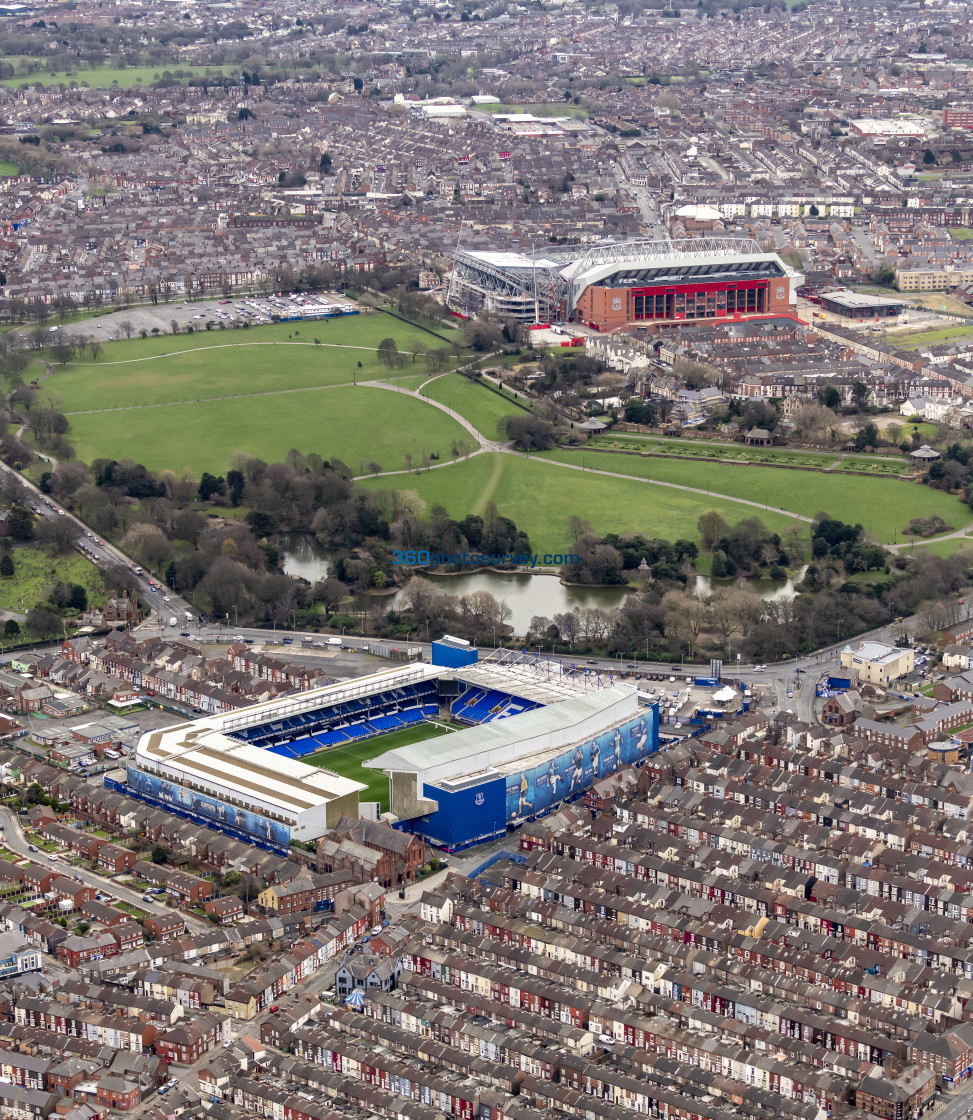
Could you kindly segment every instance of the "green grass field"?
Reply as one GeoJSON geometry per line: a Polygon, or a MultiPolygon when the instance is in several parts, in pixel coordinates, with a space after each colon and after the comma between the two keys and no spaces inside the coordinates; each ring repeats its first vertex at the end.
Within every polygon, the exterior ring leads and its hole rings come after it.
{"type": "Polygon", "coordinates": [[[368,788],[360,793],[360,801],[380,801],[382,811],[389,810],[388,777],[384,772],[365,768],[362,764],[390,750],[447,734],[451,729],[426,722],[344,746],[333,747],[303,758],[302,761],[308,764],[329,769],[343,777],[361,782],[368,788]]]}
{"type": "Polygon", "coordinates": [[[15,176],[19,174],[19,166],[12,162],[5,160],[0,160],[0,176],[15,176]]]}
{"type": "Polygon", "coordinates": [[[130,68],[104,67],[80,68],[76,70],[62,71],[52,74],[42,70],[29,75],[4,79],[0,84],[9,88],[19,88],[24,85],[38,85],[49,86],[74,83],[92,88],[109,88],[113,86],[127,89],[151,85],[162,78],[166,70],[172,78],[176,76],[176,72],[190,77],[211,76],[215,80],[225,75],[239,78],[239,74],[228,69],[224,71],[219,68],[183,66],[176,63],[154,67],[134,67],[130,68]]]}
{"type": "MultiPolygon", "coordinates": [[[[379,388],[341,386],[286,393],[266,398],[249,397],[196,404],[176,404],[122,411],[73,415],[70,437],[79,459],[89,462],[98,457],[131,458],[154,470],[190,468],[197,475],[205,470],[224,475],[234,451],[241,450],[270,462],[282,461],[290,448],[344,460],[356,473],[364,473],[370,461],[377,461],[384,470],[404,470],[406,453],[412,456],[412,465],[418,469],[424,455],[438,454],[441,461],[450,460],[453,441],[471,450],[474,438],[447,414],[414,398],[379,388]]],[[[405,478],[400,488],[411,488],[413,480],[405,478]]]]}
{"type": "MultiPolygon", "coordinates": [[[[884,337],[891,343],[900,349],[916,349],[930,345],[963,339],[973,339],[973,326],[957,326],[957,327],[927,330],[915,332],[896,331],[887,333],[884,337]]],[[[972,317],[973,309],[969,309],[972,317]]]]}
{"type": "Polygon", "coordinates": [[[289,324],[118,341],[106,344],[99,360],[57,366],[42,387],[45,393],[53,392],[72,422],[70,438],[81,460],[101,457],[132,458],[151,468],[225,473],[234,450],[242,450],[270,461],[280,461],[291,448],[342,458],[358,473],[374,460],[385,470],[404,470],[408,453],[418,468],[425,454],[451,459],[453,440],[472,450],[473,440],[458,422],[424,402],[360,384],[372,380],[415,388],[429,377],[410,356],[393,371],[377,357],[376,346],[389,336],[404,353],[414,341],[437,348],[447,344],[427,332],[378,312],[328,324],[289,324]]]}
{"type": "Polygon", "coordinates": [[[973,239],[973,228],[963,227],[949,227],[949,233],[954,240],[966,240],[973,239]]]}
{"type": "Polygon", "coordinates": [[[78,362],[56,367],[44,389],[53,388],[61,398],[63,410],[68,413],[125,406],[191,401],[207,398],[375,380],[419,377],[423,368],[409,357],[393,371],[375,353],[379,342],[390,336],[403,352],[415,341],[436,348],[447,346],[433,335],[383,314],[377,313],[321,324],[281,324],[234,330],[214,331],[108,342],[97,362],[78,362]],[[312,339],[319,338],[322,344],[316,347],[312,339]]]}
{"type": "Polygon", "coordinates": [[[507,401],[496,392],[459,374],[449,374],[435,379],[423,391],[423,395],[444,404],[474,425],[481,434],[490,440],[498,438],[498,422],[504,417],[524,411],[509,393],[507,401]]]}
{"type": "MultiPolygon", "coordinates": [[[[956,529],[973,522],[973,512],[954,497],[916,484],[881,478],[866,478],[838,473],[808,475],[803,472],[721,463],[709,465],[679,460],[634,456],[602,456],[589,454],[585,461],[588,467],[702,488],[717,494],[744,498],[811,518],[822,511],[850,524],[861,523],[869,534],[886,544],[902,538],[903,529],[911,518],[937,514],[956,529]]],[[[544,452],[544,457],[572,463],[581,463],[581,452],[564,450],[544,452]]]]}
{"type": "MultiPolygon", "coordinates": [[[[649,537],[698,539],[697,522],[700,514],[715,508],[731,523],[756,515],[781,535],[796,523],[790,517],[706,495],[698,495],[645,484],[637,479],[616,479],[562,468],[556,464],[502,454],[483,454],[453,466],[414,477],[368,479],[362,484],[374,489],[414,489],[429,505],[442,504],[452,518],[462,518],[469,513],[482,514],[488,501],[494,501],[499,510],[527,532],[534,552],[562,552],[569,544],[566,522],[574,514],[587,518],[596,533],[641,533],[649,537]]],[[[621,472],[628,467],[628,458],[608,456],[612,469],[621,472]]],[[[542,452],[546,459],[559,453],[542,452]]]]}
{"type": "Polygon", "coordinates": [[[84,586],[88,593],[89,605],[101,604],[106,600],[99,569],[75,552],[54,559],[38,548],[19,548],[11,551],[15,571],[13,577],[0,578],[0,608],[15,612],[24,613],[46,599],[49,588],[58,581],[84,586]]]}
{"type": "Polygon", "coordinates": [[[498,103],[475,106],[478,110],[492,114],[531,114],[537,117],[572,117],[582,119],[587,119],[589,115],[586,110],[569,102],[561,104],[533,104],[529,103],[520,105],[498,103]]]}

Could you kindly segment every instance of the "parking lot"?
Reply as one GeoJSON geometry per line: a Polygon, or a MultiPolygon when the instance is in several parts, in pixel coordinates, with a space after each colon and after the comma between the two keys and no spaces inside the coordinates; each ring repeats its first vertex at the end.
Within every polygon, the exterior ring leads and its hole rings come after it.
{"type": "Polygon", "coordinates": [[[208,301],[171,303],[130,308],[59,328],[50,327],[51,333],[60,330],[69,338],[87,337],[105,341],[140,337],[142,331],[149,335],[172,334],[174,323],[179,333],[191,326],[195,330],[205,330],[208,321],[218,327],[267,324],[277,319],[284,322],[317,321],[359,313],[360,309],[355,301],[337,293],[319,293],[314,295],[279,295],[226,299],[214,298],[208,301]]]}

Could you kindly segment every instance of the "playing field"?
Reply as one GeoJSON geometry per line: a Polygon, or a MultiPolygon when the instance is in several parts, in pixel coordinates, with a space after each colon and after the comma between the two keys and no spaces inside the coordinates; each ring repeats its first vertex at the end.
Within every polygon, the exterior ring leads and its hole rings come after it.
{"type": "MultiPolygon", "coordinates": [[[[474,438],[447,414],[415,398],[379,388],[348,385],[194,404],[165,405],[119,411],[71,415],[70,439],[80,460],[90,462],[97,457],[134,460],[155,471],[188,468],[198,477],[202,471],[224,476],[237,449],[268,462],[282,461],[290,449],[342,459],[356,474],[368,470],[368,462],[377,461],[383,470],[404,470],[408,454],[417,469],[426,455],[437,455],[442,462],[451,459],[453,442],[471,450],[474,438]]],[[[408,489],[417,479],[407,478],[397,484],[408,489]]]]}
{"type": "MultiPolygon", "coordinates": [[[[702,513],[714,508],[730,523],[755,515],[782,535],[795,523],[788,516],[711,496],[648,485],[638,479],[613,478],[569,469],[554,463],[502,454],[487,453],[450,467],[407,478],[370,479],[361,483],[373,489],[407,489],[416,491],[429,507],[442,503],[451,517],[461,519],[469,513],[483,513],[488,501],[494,501],[502,515],[509,517],[527,532],[534,553],[562,553],[570,543],[567,532],[568,519],[574,514],[587,519],[596,533],[643,534],[648,537],[698,539],[697,520],[702,513]]],[[[606,456],[608,469],[625,472],[628,461],[627,457],[606,456]]],[[[558,453],[542,452],[546,458],[558,453]]]]}
{"type": "Polygon", "coordinates": [[[19,88],[24,85],[41,85],[46,86],[75,84],[92,88],[106,88],[115,87],[127,89],[146,86],[162,79],[165,74],[176,80],[184,80],[189,77],[211,76],[215,82],[222,79],[224,73],[220,68],[183,66],[176,64],[170,64],[153,67],[96,67],[50,73],[42,71],[27,75],[2,80],[1,84],[9,88],[19,88]]]}
{"type": "Polygon", "coordinates": [[[358,473],[374,460],[385,470],[405,470],[407,454],[417,468],[425,455],[451,459],[454,440],[468,451],[475,442],[459,423],[432,406],[389,390],[361,386],[368,381],[414,386],[425,377],[410,355],[394,370],[378,358],[376,346],[390,336],[403,353],[415,342],[438,349],[448,343],[425,331],[378,313],[321,324],[290,324],[111,342],[97,361],[58,366],[43,387],[55,393],[71,423],[70,439],[82,461],[102,457],[134,459],[150,468],[225,474],[233,451],[241,450],[271,462],[282,460],[291,448],[341,458],[358,473]]]}
{"type": "MultiPolygon", "coordinates": [[[[587,466],[660,481],[700,487],[715,494],[744,498],[811,518],[822,511],[849,524],[860,523],[870,535],[884,544],[902,540],[905,527],[912,518],[938,515],[956,530],[973,522],[973,512],[953,496],[912,482],[880,477],[869,478],[837,473],[826,474],[722,463],[704,463],[627,455],[588,455],[584,458],[587,466]]],[[[581,463],[580,451],[544,451],[543,456],[564,462],[581,463]]],[[[757,515],[767,522],[765,513],[757,510],[734,517],[757,515]]]]}
{"type": "Polygon", "coordinates": [[[423,395],[442,403],[471,423],[487,439],[505,438],[498,432],[498,423],[504,417],[528,411],[519,406],[512,393],[503,395],[460,374],[447,374],[430,381],[422,391],[423,395]]]}
{"type": "Polygon", "coordinates": [[[424,723],[343,746],[332,747],[300,760],[308,764],[329,769],[342,776],[365,784],[368,788],[360,793],[360,801],[380,801],[382,811],[388,811],[388,777],[384,772],[366,768],[363,763],[393,749],[447,734],[452,729],[429,723],[424,723]]]}

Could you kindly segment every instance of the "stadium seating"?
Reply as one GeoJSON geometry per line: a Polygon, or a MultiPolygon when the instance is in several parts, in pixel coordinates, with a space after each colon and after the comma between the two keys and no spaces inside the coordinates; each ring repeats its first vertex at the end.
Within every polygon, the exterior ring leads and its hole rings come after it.
{"type": "Polygon", "coordinates": [[[451,704],[451,714],[459,721],[476,725],[486,723],[530,710],[537,707],[536,703],[492,689],[480,687],[471,687],[451,704]]]}

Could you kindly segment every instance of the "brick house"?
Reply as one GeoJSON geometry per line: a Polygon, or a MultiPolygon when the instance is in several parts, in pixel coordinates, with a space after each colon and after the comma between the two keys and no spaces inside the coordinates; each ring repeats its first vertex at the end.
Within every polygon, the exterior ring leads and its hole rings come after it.
{"type": "Polygon", "coordinates": [[[80,909],[83,904],[94,900],[97,892],[94,888],[63,875],[54,879],[49,888],[49,892],[54,893],[59,901],[70,901],[75,909],[80,909]]]}
{"type": "Polygon", "coordinates": [[[862,696],[854,689],[828,698],[822,707],[821,722],[829,726],[841,727],[850,725],[861,715],[863,704],[862,696]]]}
{"type": "Polygon", "coordinates": [[[57,946],[55,957],[70,967],[75,968],[87,961],[98,960],[117,955],[118,951],[118,943],[109,931],[96,931],[83,936],[77,935],[70,936],[57,946]]]}
{"type": "Polygon", "coordinates": [[[155,1045],[156,1053],[170,1063],[191,1064],[221,1041],[223,1037],[223,1020],[208,1014],[203,1014],[191,1022],[178,1024],[158,1037],[155,1045]]]}
{"type": "Polygon", "coordinates": [[[894,1077],[877,1067],[872,1067],[876,1072],[865,1077],[855,1091],[855,1104],[857,1108],[886,1120],[914,1120],[932,1098],[936,1089],[936,1075],[930,1070],[922,1071],[912,1065],[894,1077]]]}
{"type": "Polygon", "coordinates": [[[96,1089],[96,1098],[98,1105],[126,1112],[141,1103],[141,1090],[138,1083],[125,1078],[110,1074],[99,1079],[96,1089]]]}
{"type": "Polygon", "coordinates": [[[947,1085],[954,1085],[969,1078],[973,1063],[973,1023],[964,1022],[952,1027],[940,1034],[925,1032],[919,1034],[913,1039],[911,1055],[913,1061],[920,1070],[931,1070],[947,1085]]]}
{"type": "Polygon", "coordinates": [[[308,872],[284,884],[275,883],[269,886],[258,895],[257,901],[259,905],[282,914],[287,914],[328,908],[328,904],[333,902],[339,891],[351,881],[351,875],[347,872],[334,872],[327,874],[313,874],[308,872]]]}
{"type": "Polygon", "coordinates": [[[153,936],[156,941],[163,942],[172,940],[182,935],[185,931],[185,923],[182,918],[176,915],[153,915],[145,919],[144,926],[145,932],[153,936]]]}
{"type": "Polygon", "coordinates": [[[208,917],[215,918],[223,925],[231,924],[242,919],[245,911],[242,901],[234,896],[226,896],[215,899],[211,899],[205,902],[203,908],[208,917]]]}
{"type": "Polygon", "coordinates": [[[193,875],[187,872],[176,870],[169,873],[165,879],[164,884],[169,895],[183,905],[195,906],[203,900],[213,894],[214,888],[211,882],[193,875]]]}
{"type": "MultiPolygon", "coordinates": [[[[386,888],[413,881],[424,863],[426,850],[424,841],[417,836],[394,829],[386,823],[370,821],[342,816],[327,838],[338,842],[342,839],[348,839],[363,845],[379,854],[380,859],[374,871],[374,879],[386,888]]],[[[321,846],[319,845],[319,870],[336,870],[337,866],[323,867],[321,860],[321,846]]]]}
{"type": "Polygon", "coordinates": [[[113,874],[117,874],[132,868],[136,862],[136,857],[133,851],[113,843],[105,843],[98,851],[96,859],[98,865],[113,874]]]}

